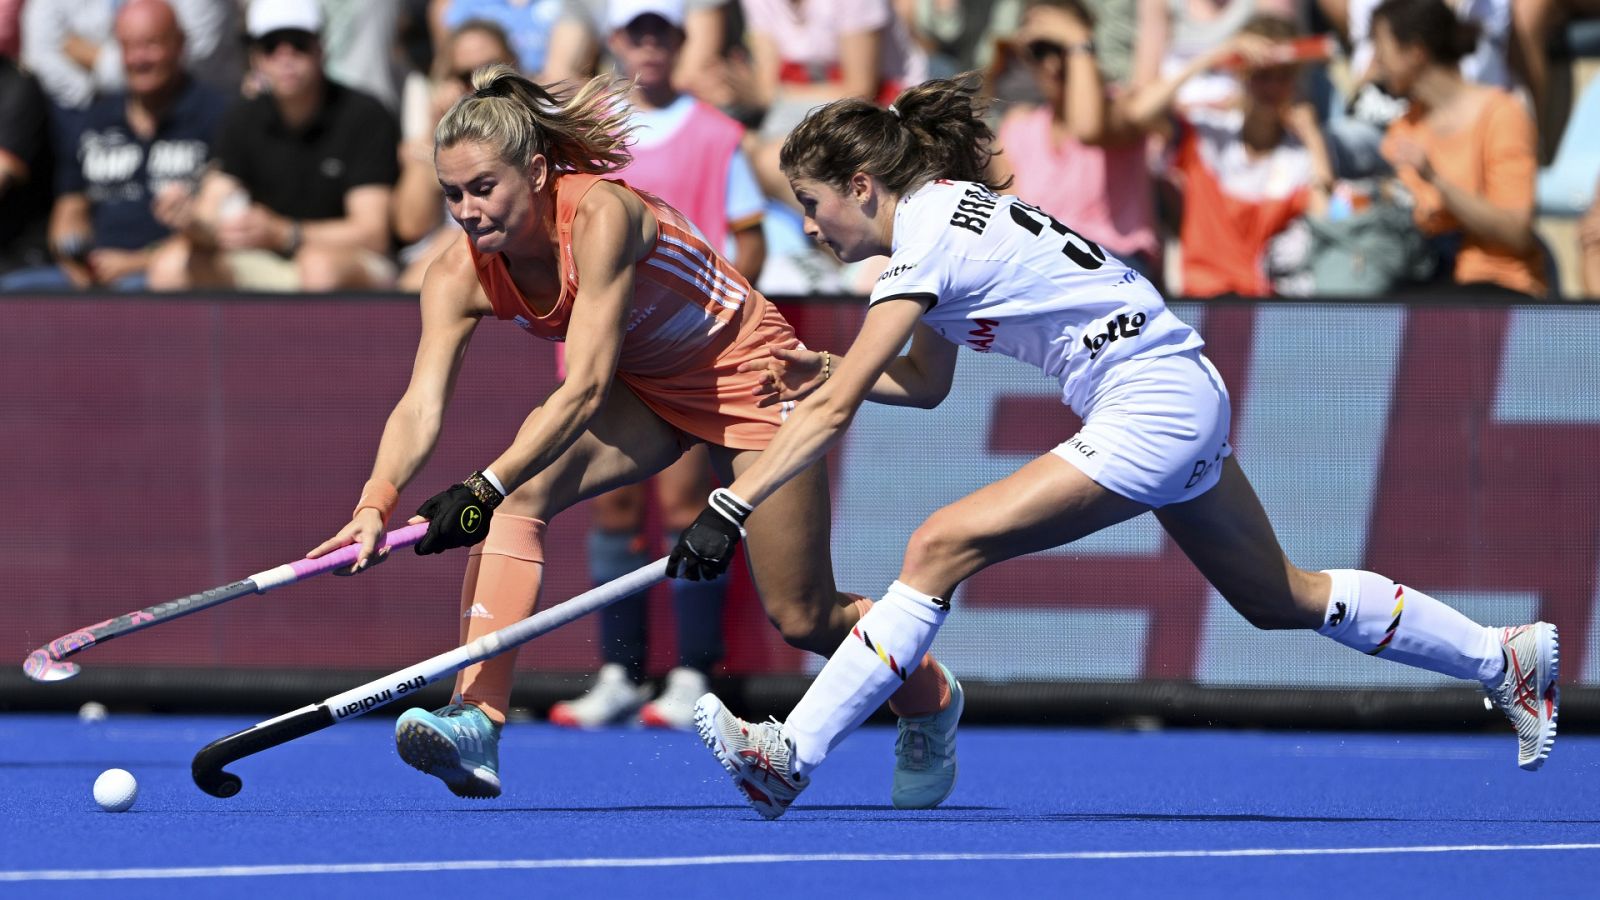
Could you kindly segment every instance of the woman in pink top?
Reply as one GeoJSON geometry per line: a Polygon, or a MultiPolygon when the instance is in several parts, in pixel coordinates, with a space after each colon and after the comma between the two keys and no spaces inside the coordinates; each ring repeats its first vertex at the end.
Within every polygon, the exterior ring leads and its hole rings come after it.
{"type": "Polygon", "coordinates": [[[1143,134],[1110,134],[1104,126],[1107,95],[1095,58],[1091,16],[1079,0],[1032,0],[1015,39],[1032,71],[1045,101],[1041,106],[1013,108],[1001,122],[998,139],[1004,153],[993,161],[996,181],[1015,178],[1010,189],[1113,253],[1148,278],[1154,278],[1159,262],[1159,246],[1154,227],[1153,188],[1146,164],[1143,134]]]}
{"type": "Polygon", "coordinates": [[[752,153],[759,180],[768,197],[794,205],[792,193],[778,166],[778,152],[785,137],[810,109],[829,101],[851,97],[886,104],[904,87],[920,82],[926,76],[926,59],[912,42],[904,23],[897,18],[889,0],[740,0],[754,64],[756,100],[768,110],[762,124],[758,149],[752,153]]]}

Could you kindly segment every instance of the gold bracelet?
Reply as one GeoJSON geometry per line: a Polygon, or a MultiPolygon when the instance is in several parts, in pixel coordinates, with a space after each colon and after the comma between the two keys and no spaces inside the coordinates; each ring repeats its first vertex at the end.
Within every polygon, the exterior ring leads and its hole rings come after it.
{"type": "Polygon", "coordinates": [[[822,380],[826,382],[831,375],[831,352],[824,350],[822,354],[824,364],[822,380]]]}

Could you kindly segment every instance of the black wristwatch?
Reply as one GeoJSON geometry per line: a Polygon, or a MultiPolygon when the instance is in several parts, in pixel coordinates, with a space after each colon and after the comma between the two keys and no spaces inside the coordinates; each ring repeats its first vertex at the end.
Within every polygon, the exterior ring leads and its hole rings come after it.
{"type": "Polygon", "coordinates": [[[1092,56],[1096,53],[1096,43],[1091,39],[1077,43],[1064,45],[1063,52],[1069,56],[1077,53],[1081,53],[1092,56]]]}

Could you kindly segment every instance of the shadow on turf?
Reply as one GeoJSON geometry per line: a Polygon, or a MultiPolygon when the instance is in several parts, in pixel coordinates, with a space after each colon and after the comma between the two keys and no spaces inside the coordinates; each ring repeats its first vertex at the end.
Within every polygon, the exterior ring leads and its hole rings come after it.
{"type": "MultiPolygon", "coordinates": [[[[447,811],[473,815],[545,813],[557,814],[592,813],[684,812],[730,810],[748,810],[748,807],[735,804],[687,804],[683,805],[645,805],[590,807],[527,807],[505,808],[466,808],[447,811]]],[[[905,812],[889,805],[808,805],[802,809],[820,811],[883,812],[905,812]]],[[[1002,811],[1002,807],[978,806],[944,806],[939,809],[945,812],[980,811],[1002,811]]],[[[446,811],[428,810],[432,813],[446,811]]]]}
{"type": "Polygon", "coordinates": [[[63,761],[59,760],[39,761],[0,761],[0,770],[9,769],[73,769],[102,770],[114,767],[128,769],[176,768],[187,769],[191,767],[188,761],[160,760],[132,761],[125,759],[107,761],[83,760],[63,761]]]}
{"type": "MultiPolygon", "coordinates": [[[[1092,812],[1019,814],[1001,807],[948,805],[933,810],[915,811],[900,810],[890,805],[814,805],[796,806],[788,814],[787,819],[805,818],[807,813],[874,813],[861,820],[878,822],[896,820],[913,822],[1054,823],[1086,822],[1303,823],[1347,824],[1352,823],[1468,821],[1489,822],[1498,820],[1480,818],[1448,820],[1426,817],[1288,816],[1243,813],[1179,814],[1127,812],[1103,813],[1092,812]],[[949,815],[952,813],[977,813],[981,815],[949,815]]],[[[736,804],[686,804],[589,807],[466,808],[453,810],[429,810],[429,814],[456,813],[472,815],[514,814],[569,814],[677,812],[749,812],[748,807],[736,804]]],[[[1533,820],[1517,818],[1497,821],[1528,823],[1585,825],[1600,824],[1600,820],[1550,819],[1533,820]]],[[[836,821],[840,816],[827,816],[836,821]]]]}

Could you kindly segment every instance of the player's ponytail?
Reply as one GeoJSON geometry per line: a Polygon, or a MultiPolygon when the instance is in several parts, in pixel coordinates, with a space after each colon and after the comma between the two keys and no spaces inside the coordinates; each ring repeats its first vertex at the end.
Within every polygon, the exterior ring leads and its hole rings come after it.
{"type": "Polygon", "coordinates": [[[953,78],[929,81],[902,92],[890,107],[884,109],[856,98],[836,101],[811,112],[789,135],[780,151],[780,166],[787,177],[811,179],[841,188],[858,171],[877,177],[890,191],[900,196],[935,178],[981,182],[998,191],[1010,183],[989,183],[987,171],[995,135],[983,118],[985,105],[981,97],[981,76],[971,71],[953,78]]]}
{"type": "Polygon", "coordinates": [[[454,104],[435,129],[435,149],[444,149],[465,141],[481,142],[498,149],[503,161],[524,169],[535,154],[545,155],[554,170],[600,174],[616,171],[629,163],[627,84],[609,77],[593,78],[569,97],[558,97],[503,63],[479,68],[472,76],[472,91],[454,104]]]}

